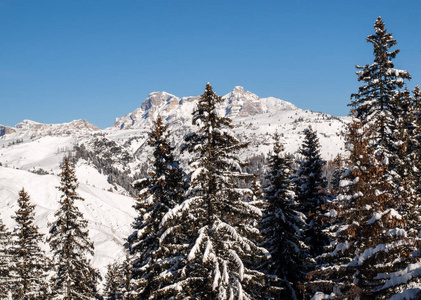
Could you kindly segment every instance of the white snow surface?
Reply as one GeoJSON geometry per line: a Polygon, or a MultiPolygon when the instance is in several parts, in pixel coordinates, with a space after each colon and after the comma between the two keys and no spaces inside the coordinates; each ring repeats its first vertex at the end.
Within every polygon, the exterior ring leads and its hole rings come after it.
{"type": "MultiPolygon", "coordinates": [[[[113,262],[120,257],[124,258],[123,243],[132,230],[130,225],[134,219],[136,213],[132,207],[134,203],[133,198],[109,192],[81,183],[77,192],[86,201],[77,201],[76,204],[88,222],[90,238],[94,242],[95,252],[92,262],[93,266],[105,274],[107,264],[113,262]]],[[[18,208],[17,204],[18,194],[22,187],[27,191],[35,208],[36,217],[35,224],[39,226],[41,234],[48,235],[48,223],[54,220],[54,213],[59,207],[60,192],[56,188],[60,182],[60,177],[53,175],[39,175],[24,171],[0,166],[0,205],[1,217],[8,228],[12,229],[15,225],[15,221],[11,218],[18,208]]],[[[44,243],[44,249],[49,251],[48,245],[44,243]]]]}

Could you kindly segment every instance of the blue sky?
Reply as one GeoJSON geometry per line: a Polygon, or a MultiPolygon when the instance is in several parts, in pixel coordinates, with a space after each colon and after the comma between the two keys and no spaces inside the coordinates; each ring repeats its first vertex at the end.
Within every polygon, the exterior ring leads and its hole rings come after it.
{"type": "Polygon", "coordinates": [[[410,89],[421,82],[421,1],[396,1],[380,0],[360,1],[240,0],[208,1],[194,0],[112,1],[70,0],[35,1],[0,0],[0,124],[13,126],[25,118],[44,123],[68,122],[75,119],[85,119],[101,128],[112,126],[114,119],[137,109],[151,91],[165,91],[178,96],[202,95],[206,82],[211,82],[216,93],[223,95],[231,91],[237,84],[262,97],[274,96],[291,102],[301,108],[337,115],[348,115],[350,94],[357,91],[359,85],[355,73],[355,64],[364,65],[373,62],[372,47],[364,39],[373,32],[374,20],[380,15],[398,43],[397,48],[402,51],[395,60],[395,67],[408,70],[413,79],[407,84],[410,89]]]}

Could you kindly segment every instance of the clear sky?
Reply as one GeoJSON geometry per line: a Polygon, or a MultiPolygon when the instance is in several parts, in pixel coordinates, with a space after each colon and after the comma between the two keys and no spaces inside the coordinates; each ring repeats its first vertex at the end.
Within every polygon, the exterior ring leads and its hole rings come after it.
{"type": "Polygon", "coordinates": [[[231,91],[237,84],[262,97],[272,96],[289,101],[301,108],[337,115],[348,115],[350,94],[357,91],[359,85],[355,73],[355,65],[371,64],[373,60],[372,47],[365,39],[373,30],[374,21],[380,15],[398,43],[397,48],[401,50],[394,62],[396,68],[407,69],[413,78],[407,86],[411,89],[421,81],[421,1],[355,0],[316,1],[284,0],[149,0],[128,1],[88,0],[0,0],[0,124],[13,126],[25,118],[44,123],[60,123],[78,119],[85,119],[101,128],[112,126],[114,120],[138,108],[150,92],[163,90],[179,97],[201,95],[207,82],[211,82],[216,93],[223,95],[231,91]]]}

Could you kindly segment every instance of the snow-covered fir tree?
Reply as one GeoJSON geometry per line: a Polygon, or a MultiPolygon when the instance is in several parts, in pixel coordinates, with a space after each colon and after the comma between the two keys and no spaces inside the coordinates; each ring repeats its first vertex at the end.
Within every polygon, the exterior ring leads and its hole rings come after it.
{"type": "Polygon", "coordinates": [[[374,24],[376,34],[368,36],[367,41],[373,44],[375,60],[373,64],[365,67],[360,67],[361,71],[357,72],[358,80],[366,82],[353,97],[352,104],[354,120],[349,124],[348,142],[350,153],[348,168],[342,176],[340,191],[335,204],[336,210],[329,214],[337,219],[331,230],[333,241],[331,251],[321,256],[325,265],[311,274],[313,281],[308,285],[315,290],[334,293],[335,299],[388,299],[396,294],[401,300],[406,291],[414,292],[413,288],[419,286],[421,281],[421,264],[417,262],[419,255],[419,240],[414,231],[412,217],[417,215],[418,205],[412,202],[404,188],[407,175],[399,152],[404,150],[406,133],[401,130],[409,128],[401,118],[405,112],[405,91],[399,91],[404,79],[409,79],[409,74],[405,71],[394,69],[391,61],[397,54],[398,50],[390,52],[389,48],[396,44],[391,35],[386,32],[383,21],[379,17],[374,24]]]}
{"type": "Polygon", "coordinates": [[[399,206],[396,209],[404,216],[407,221],[408,232],[416,236],[419,225],[419,207],[421,198],[418,189],[417,179],[419,176],[419,170],[420,162],[417,154],[419,146],[417,135],[418,130],[416,122],[417,116],[415,111],[416,107],[415,100],[407,89],[399,93],[393,100],[398,103],[394,106],[400,111],[395,112],[396,118],[396,129],[393,136],[395,140],[393,147],[396,153],[395,167],[392,171],[389,166],[389,170],[397,174],[398,181],[398,185],[394,184],[391,186],[398,187],[398,191],[393,191],[394,199],[399,206]]]}
{"type": "Polygon", "coordinates": [[[330,162],[330,166],[333,170],[332,171],[331,179],[329,181],[330,184],[329,191],[332,195],[337,194],[339,190],[341,177],[345,170],[345,166],[344,165],[346,161],[339,153],[334,159],[334,160],[330,162]]]}
{"type": "Polygon", "coordinates": [[[314,279],[311,284],[316,289],[335,294],[338,299],[386,299],[412,285],[408,280],[417,281],[416,276],[419,276],[415,262],[417,243],[416,239],[408,235],[405,227],[406,221],[402,215],[394,208],[397,204],[389,193],[384,192],[388,184],[382,180],[385,167],[369,149],[359,122],[355,120],[350,126],[349,142],[351,146],[350,165],[343,175],[340,183],[341,191],[337,197],[334,216],[338,215],[336,222],[331,229],[333,240],[331,251],[319,257],[326,264],[321,268],[313,272],[314,279]]]}
{"type": "Polygon", "coordinates": [[[153,292],[172,282],[173,278],[172,269],[177,267],[177,258],[181,245],[177,242],[181,234],[173,226],[170,232],[167,226],[163,226],[162,221],[164,215],[182,201],[186,185],[183,173],[173,155],[174,148],[169,144],[169,135],[162,119],[158,116],[149,135],[148,145],[153,148],[153,162],[148,177],[135,183],[136,188],[141,191],[135,206],[138,215],[133,224],[134,233],[129,236],[128,243],[132,268],[131,281],[132,287],[129,295],[134,295],[140,299],[149,299],[157,296],[153,292]]]}
{"type": "Polygon", "coordinates": [[[9,293],[12,289],[12,282],[11,271],[14,267],[14,264],[12,254],[10,253],[10,249],[12,246],[11,234],[4,224],[2,219],[0,217],[0,299],[5,299],[8,297],[9,293]]]}
{"type": "Polygon", "coordinates": [[[60,206],[55,215],[55,219],[50,225],[48,241],[53,255],[54,274],[52,280],[53,299],[77,300],[90,299],[94,299],[96,294],[96,284],[99,278],[99,273],[91,265],[90,256],[94,255],[94,247],[89,238],[89,232],[87,228],[87,222],[76,205],[76,201],[84,201],[84,199],[77,194],[78,183],[73,165],[70,161],[68,157],[65,157],[61,166],[61,181],[58,189],[62,194],[59,201],[60,206]]]}
{"type": "Polygon", "coordinates": [[[297,193],[300,210],[306,215],[306,227],[304,232],[306,243],[309,247],[309,253],[313,259],[324,252],[324,247],[329,242],[327,237],[323,232],[323,224],[322,215],[324,211],[327,197],[327,181],[323,174],[323,168],[325,161],[321,159],[320,149],[321,147],[316,132],[310,127],[304,130],[304,139],[298,154],[301,154],[300,166],[297,172],[297,180],[298,186],[297,193]]]}
{"type": "Polygon", "coordinates": [[[258,175],[254,175],[251,184],[250,188],[251,190],[251,197],[249,197],[250,201],[248,201],[254,205],[254,206],[258,207],[263,210],[266,205],[265,201],[263,199],[263,191],[260,180],[258,175]]]}
{"type": "Polygon", "coordinates": [[[117,262],[115,262],[108,265],[107,266],[107,272],[105,276],[104,298],[107,300],[122,300],[123,296],[121,287],[123,280],[123,276],[121,268],[121,265],[117,262]]]}
{"type": "Polygon", "coordinates": [[[13,297],[17,299],[48,299],[48,285],[47,274],[50,270],[51,264],[44,251],[40,248],[40,244],[43,240],[43,235],[39,232],[39,228],[34,224],[35,218],[35,205],[31,204],[30,197],[23,188],[19,193],[18,203],[18,209],[13,217],[16,221],[16,225],[13,232],[13,248],[11,252],[13,256],[13,266],[11,276],[13,279],[13,297]]]}
{"type": "Polygon", "coordinates": [[[132,264],[130,261],[128,253],[126,253],[126,258],[121,262],[117,261],[108,265],[107,266],[107,272],[105,276],[104,293],[105,299],[110,300],[132,300],[139,299],[136,294],[130,294],[131,288],[131,282],[130,278],[132,273],[132,264]]]}
{"type": "Polygon", "coordinates": [[[414,142],[414,154],[415,152],[413,163],[414,165],[415,163],[414,174],[416,186],[416,191],[419,197],[421,194],[421,90],[417,84],[413,91],[413,112],[415,119],[415,126],[413,134],[414,142]]]}
{"type": "Polygon", "coordinates": [[[357,66],[357,72],[358,80],[364,83],[355,94],[351,96],[352,100],[350,104],[353,110],[353,116],[361,122],[361,130],[365,132],[366,137],[369,141],[367,146],[371,152],[375,155],[377,160],[382,161],[385,166],[384,178],[383,180],[388,182],[390,187],[386,192],[391,194],[396,198],[401,198],[400,192],[403,190],[402,183],[403,178],[398,171],[399,166],[403,164],[398,154],[399,148],[404,145],[402,140],[398,140],[399,136],[397,134],[399,122],[405,117],[404,115],[407,111],[403,100],[405,99],[404,92],[400,89],[405,85],[405,80],[409,80],[411,77],[407,71],[394,68],[393,60],[400,51],[399,49],[391,50],[397,43],[393,38],[392,34],[387,32],[385,25],[382,19],[378,17],[374,24],[375,34],[369,35],[366,41],[373,45],[374,62],[370,65],[362,66],[357,66]]]}
{"type": "MultiPolygon", "coordinates": [[[[255,265],[263,258],[267,251],[258,247],[255,241],[259,239],[260,235],[256,222],[261,216],[261,211],[249,201],[245,201],[245,195],[251,193],[250,189],[240,188],[239,182],[252,176],[241,172],[243,164],[238,158],[237,154],[240,149],[244,149],[247,145],[238,141],[231,133],[231,119],[219,116],[217,112],[217,105],[224,100],[214,93],[210,84],[207,84],[204,94],[200,98],[196,108],[193,112],[193,124],[198,126],[198,130],[186,136],[182,150],[191,153],[190,167],[192,167],[191,178],[191,185],[187,193],[187,198],[164,216],[163,224],[177,224],[185,235],[188,248],[185,252],[185,258],[174,283],[162,288],[159,292],[162,298],[189,299],[263,299],[267,296],[264,274],[255,270],[255,265]]],[[[170,226],[169,231],[174,230],[170,226]]]]}
{"type": "Polygon", "coordinates": [[[268,184],[264,190],[264,199],[266,203],[266,207],[261,224],[261,229],[264,239],[262,246],[266,248],[271,253],[271,258],[261,266],[265,273],[275,275],[283,282],[284,290],[277,296],[281,299],[299,299],[299,283],[305,280],[305,275],[307,271],[307,263],[308,255],[304,241],[303,230],[306,223],[304,214],[299,212],[298,202],[296,201],[295,188],[292,178],[291,160],[284,152],[284,147],[280,140],[279,134],[275,132],[274,139],[273,152],[268,154],[268,172],[266,177],[268,184]]]}

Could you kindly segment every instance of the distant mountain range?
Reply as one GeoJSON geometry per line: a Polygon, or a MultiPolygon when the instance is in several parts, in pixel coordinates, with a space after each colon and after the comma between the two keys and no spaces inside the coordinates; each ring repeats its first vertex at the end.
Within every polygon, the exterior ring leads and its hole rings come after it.
{"type": "MultiPolygon", "coordinates": [[[[24,186],[37,206],[36,211],[38,215],[37,222],[42,232],[47,233],[47,221],[51,221],[59,197],[55,188],[58,184],[59,165],[64,155],[71,153],[78,158],[76,173],[81,184],[81,194],[86,199],[81,208],[89,222],[91,236],[97,249],[94,264],[104,272],[106,264],[123,254],[122,244],[129,231],[135,213],[131,206],[135,202],[129,195],[130,182],[146,171],[148,158],[151,153],[146,141],[153,120],[159,115],[168,123],[171,136],[171,140],[177,152],[185,134],[197,130],[191,123],[193,110],[199,97],[179,97],[163,92],[152,92],[137,110],[117,119],[112,127],[102,130],[84,120],[76,120],[69,123],[57,124],[43,124],[28,120],[23,121],[14,127],[0,125],[0,203],[1,215],[8,227],[13,227],[13,220],[9,218],[15,211],[19,190],[24,186]],[[108,255],[110,248],[116,255],[108,255]]],[[[223,97],[224,101],[218,108],[220,115],[229,116],[233,121],[233,132],[240,140],[249,142],[250,146],[239,155],[245,160],[267,153],[272,149],[272,134],[277,131],[282,137],[287,152],[294,153],[298,150],[302,142],[304,129],[310,126],[318,132],[323,159],[329,160],[344,152],[344,136],[348,117],[335,117],[327,114],[303,110],[286,101],[271,97],[262,98],[238,86],[223,97]]]]}

